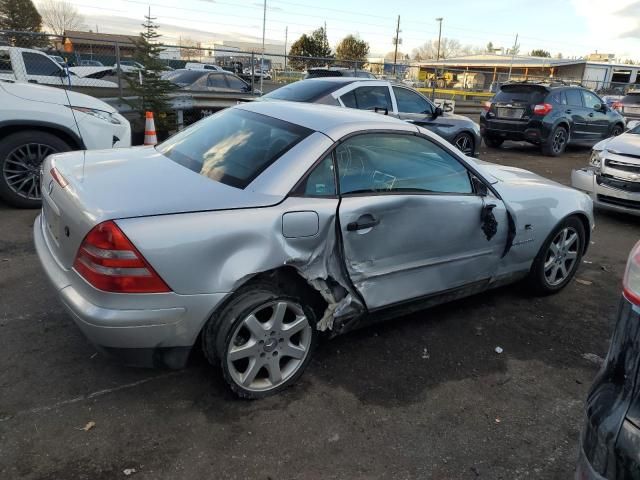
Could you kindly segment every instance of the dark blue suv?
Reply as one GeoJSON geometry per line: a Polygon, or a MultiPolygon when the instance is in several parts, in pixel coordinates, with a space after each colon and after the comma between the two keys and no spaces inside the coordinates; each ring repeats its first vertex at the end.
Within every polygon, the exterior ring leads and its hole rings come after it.
{"type": "Polygon", "coordinates": [[[568,144],[582,144],[591,146],[603,139],[624,132],[625,120],[621,114],[607,106],[595,93],[582,87],[553,83],[514,82],[503,85],[491,101],[486,103],[480,119],[481,134],[487,146],[497,148],[506,140],[525,141],[541,146],[544,155],[555,156],[562,154],[568,144]]]}

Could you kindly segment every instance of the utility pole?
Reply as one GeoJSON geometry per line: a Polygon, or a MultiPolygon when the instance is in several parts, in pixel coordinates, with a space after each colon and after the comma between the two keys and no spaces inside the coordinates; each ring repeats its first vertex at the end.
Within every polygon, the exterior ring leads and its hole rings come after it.
{"type": "Polygon", "coordinates": [[[260,77],[260,91],[262,96],[263,88],[264,64],[265,42],[266,20],[266,11],[267,7],[266,0],[262,3],[264,4],[263,15],[263,21],[262,44],[261,66],[260,77]]]}
{"type": "Polygon", "coordinates": [[[395,76],[396,72],[397,54],[398,48],[398,44],[400,41],[399,37],[400,29],[400,15],[398,15],[397,22],[396,35],[394,41],[395,46],[394,57],[393,73],[395,76]]]}
{"type": "Polygon", "coordinates": [[[439,17],[435,19],[439,22],[439,32],[438,41],[437,52],[437,56],[436,60],[438,61],[439,60],[441,44],[441,39],[442,25],[443,17],[439,17]]]}
{"type": "Polygon", "coordinates": [[[515,41],[512,50],[511,62],[510,64],[508,77],[509,81],[511,78],[512,68],[514,60],[516,49],[518,45],[517,43],[518,41],[518,34],[516,34],[515,41]]]}
{"type": "Polygon", "coordinates": [[[285,31],[285,35],[284,54],[284,70],[286,73],[287,69],[287,56],[288,52],[287,51],[288,31],[288,26],[286,26],[285,31]]]}

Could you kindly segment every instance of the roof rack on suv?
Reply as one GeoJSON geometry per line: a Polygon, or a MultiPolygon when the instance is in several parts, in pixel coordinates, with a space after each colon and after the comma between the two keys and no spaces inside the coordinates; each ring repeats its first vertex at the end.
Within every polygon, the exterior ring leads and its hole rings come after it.
{"type": "Polygon", "coordinates": [[[570,86],[580,86],[580,82],[572,82],[561,80],[550,79],[548,80],[540,80],[542,81],[534,80],[508,80],[502,83],[502,85],[520,84],[523,85],[538,85],[547,87],[570,86]]]}

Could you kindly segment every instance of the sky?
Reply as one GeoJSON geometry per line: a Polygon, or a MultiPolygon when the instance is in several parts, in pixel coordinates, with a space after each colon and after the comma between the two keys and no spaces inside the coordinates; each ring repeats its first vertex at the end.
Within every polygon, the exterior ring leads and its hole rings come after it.
{"type": "MultiPolygon", "coordinates": [[[[384,0],[267,0],[266,23],[266,43],[284,43],[287,26],[289,45],[303,33],[308,33],[326,22],[330,44],[334,47],[345,35],[354,34],[370,43],[372,57],[392,51],[397,19],[399,14],[402,44],[399,49],[406,53],[439,35],[437,17],[442,17],[442,36],[459,40],[463,44],[486,46],[489,41],[496,47],[511,48],[518,33],[521,54],[537,48],[547,50],[554,55],[560,52],[566,57],[583,56],[592,52],[613,53],[620,59],[640,59],[640,0],[384,0]]],[[[95,0],[68,0],[78,8],[88,28],[106,33],[136,33],[149,7],[158,24],[165,44],[178,44],[180,37],[210,43],[221,40],[262,41],[263,0],[257,0],[111,0],[107,2],[95,0]]]]}

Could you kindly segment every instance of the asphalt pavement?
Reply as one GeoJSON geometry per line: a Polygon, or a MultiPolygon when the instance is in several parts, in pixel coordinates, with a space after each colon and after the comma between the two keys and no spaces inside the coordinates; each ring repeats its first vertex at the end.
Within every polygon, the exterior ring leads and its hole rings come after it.
{"type": "MultiPolygon", "coordinates": [[[[629,216],[598,213],[592,243],[574,282],[556,296],[532,298],[523,286],[515,285],[397,319],[322,343],[299,384],[282,394],[257,402],[236,400],[225,387],[219,370],[209,366],[197,352],[186,369],[178,371],[135,369],[117,366],[95,351],[59,305],[40,268],[33,246],[31,228],[37,211],[15,210],[0,204],[0,479],[165,479],[188,478],[244,479],[396,479],[430,478],[439,479],[568,479],[573,473],[585,394],[598,368],[596,359],[606,354],[621,289],[621,278],[628,253],[640,236],[639,220],[629,216]]],[[[587,163],[589,149],[572,148],[561,158],[545,158],[533,146],[512,143],[494,151],[482,146],[481,159],[526,168],[567,185],[571,169],[587,163]]]]}

